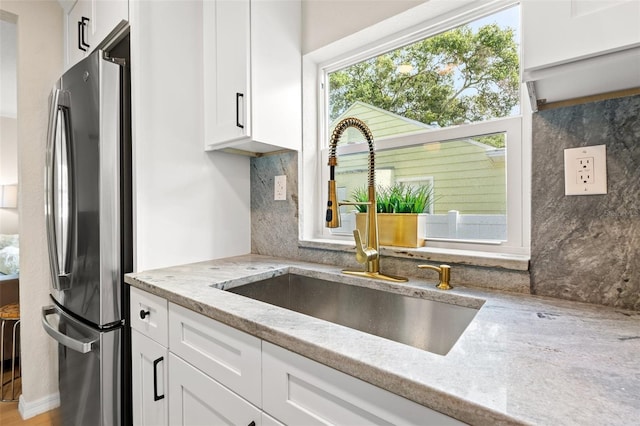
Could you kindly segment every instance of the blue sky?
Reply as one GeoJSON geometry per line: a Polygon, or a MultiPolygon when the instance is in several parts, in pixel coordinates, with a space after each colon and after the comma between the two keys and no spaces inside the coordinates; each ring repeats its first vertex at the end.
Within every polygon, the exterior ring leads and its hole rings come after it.
{"type": "Polygon", "coordinates": [[[479,27],[487,24],[496,23],[502,28],[509,27],[515,29],[516,43],[520,46],[520,15],[519,17],[520,10],[519,6],[514,6],[492,15],[474,21],[469,24],[474,31],[478,29],[479,27]]]}

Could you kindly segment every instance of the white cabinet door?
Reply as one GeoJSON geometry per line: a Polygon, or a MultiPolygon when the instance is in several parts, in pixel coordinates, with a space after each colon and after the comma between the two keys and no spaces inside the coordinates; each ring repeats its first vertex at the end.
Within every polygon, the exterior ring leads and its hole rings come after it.
{"type": "Polygon", "coordinates": [[[65,36],[66,43],[65,48],[65,68],[69,68],[87,55],[90,51],[91,15],[91,2],[88,0],[78,0],[71,10],[68,13],[65,18],[65,25],[66,29],[65,36]]]}
{"type": "Polygon", "coordinates": [[[168,353],[166,348],[157,343],[135,330],[132,330],[131,342],[132,346],[132,384],[133,424],[137,426],[155,426],[168,425],[168,419],[167,376],[168,353]]]}
{"type": "Polygon", "coordinates": [[[636,0],[603,1],[583,0],[556,0],[552,1],[524,0],[522,4],[522,27],[524,52],[523,57],[525,70],[533,70],[614,51],[640,44],[640,3],[636,0]]]}
{"type": "Polygon", "coordinates": [[[129,18],[128,8],[129,4],[128,0],[92,0],[93,17],[93,24],[91,28],[91,39],[96,48],[100,44],[116,29],[122,27],[129,18]]]}
{"type": "Polygon", "coordinates": [[[205,145],[216,145],[246,138],[251,134],[250,93],[250,73],[250,5],[249,0],[230,1],[226,0],[203,1],[203,42],[205,137],[205,145]]]}
{"type": "Polygon", "coordinates": [[[387,425],[392,424],[415,425],[463,425],[459,421],[326,366],[267,342],[263,342],[263,410],[286,424],[322,425],[327,424],[354,425],[387,425]]]}
{"type": "Polygon", "coordinates": [[[261,413],[262,425],[263,426],[285,426],[285,425],[267,414],[263,412],[261,413]]]}
{"type": "Polygon", "coordinates": [[[273,145],[280,149],[300,150],[301,146],[301,98],[301,77],[302,61],[300,40],[301,36],[301,5],[299,1],[251,1],[251,78],[252,140],[258,143],[273,145]]]}
{"type": "Polygon", "coordinates": [[[544,104],[574,99],[578,102],[584,97],[636,88],[640,83],[640,0],[547,0],[523,0],[521,4],[522,22],[523,81],[527,82],[533,110],[544,104]]]}
{"type": "Polygon", "coordinates": [[[66,27],[65,38],[66,42],[65,63],[65,69],[69,68],[101,45],[112,32],[123,27],[128,19],[128,0],[78,0],[66,17],[66,27]]]}
{"type": "Polygon", "coordinates": [[[215,379],[222,384],[257,406],[261,406],[261,340],[255,337],[180,306],[169,303],[169,350],[215,379]]]}
{"type": "Polygon", "coordinates": [[[169,392],[170,396],[169,405],[169,424],[173,426],[216,425],[228,424],[233,425],[261,425],[261,411],[202,372],[171,353],[169,359],[169,392]]]}
{"type": "Polygon", "coordinates": [[[285,149],[301,149],[301,4],[299,0],[273,1],[240,0],[234,1],[216,0],[203,2],[204,137],[206,150],[232,148],[254,153],[270,152],[285,149]]]}

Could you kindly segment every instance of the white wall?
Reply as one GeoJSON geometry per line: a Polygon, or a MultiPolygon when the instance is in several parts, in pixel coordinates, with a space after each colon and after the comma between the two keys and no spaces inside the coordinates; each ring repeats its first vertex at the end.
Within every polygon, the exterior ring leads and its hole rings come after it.
{"type": "Polygon", "coordinates": [[[429,0],[303,0],[303,54],[317,49],[383,20],[429,0]]]}
{"type": "Polygon", "coordinates": [[[208,153],[204,151],[203,125],[202,20],[202,5],[195,1],[130,2],[133,122],[135,237],[136,271],[222,257],[250,253],[249,158],[221,153],[208,153]]]}
{"type": "Polygon", "coordinates": [[[50,303],[49,296],[49,271],[46,248],[45,225],[43,210],[44,200],[44,170],[48,109],[48,96],[63,67],[63,52],[62,45],[63,23],[62,9],[56,1],[22,1],[3,0],[0,6],[2,10],[17,16],[18,30],[18,154],[20,191],[19,195],[21,260],[20,265],[21,348],[23,391],[20,402],[21,412],[28,417],[47,410],[56,404],[57,384],[57,348],[53,340],[46,335],[40,323],[41,307],[50,303]]]}
{"type": "MultiPolygon", "coordinates": [[[[18,183],[18,173],[17,120],[15,117],[8,117],[0,116],[0,185],[18,183]]],[[[18,209],[8,208],[0,208],[0,234],[16,234],[19,232],[18,228],[19,224],[18,219],[18,209]]]]}

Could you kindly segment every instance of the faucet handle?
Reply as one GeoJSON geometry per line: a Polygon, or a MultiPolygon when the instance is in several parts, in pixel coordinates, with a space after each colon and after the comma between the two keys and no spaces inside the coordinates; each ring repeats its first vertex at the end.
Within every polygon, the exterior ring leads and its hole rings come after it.
{"type": "Polygon", "coordinates": [[[363,264],[374,259],[378,252],[374,249],[369,247],[365,247],[362,243],[361,235],[358,229],[354,229],[353,233],[356,245],[356,259],[359,263],[363,264]]]}
{"type": "Polygon", "coordinates": [[[339,203],[337,199],[336,184],[335,180],[330,180],[328,183],[328,197],[326,214],[325,218],[326,226],[329,228],[337,228],[341,226],[340,219],[339,203]]]}
{"type": "Polygon", "coordinates": [[[450,272],[451,266],[443,264],[438,267],[431,265],[418,265],[418,268],[425,269],[430,269],[439,272],[439,278],[440,282],[436,287],[442,290],[449,290],[453,288],[449,283],[450,279],[450,272]]]}

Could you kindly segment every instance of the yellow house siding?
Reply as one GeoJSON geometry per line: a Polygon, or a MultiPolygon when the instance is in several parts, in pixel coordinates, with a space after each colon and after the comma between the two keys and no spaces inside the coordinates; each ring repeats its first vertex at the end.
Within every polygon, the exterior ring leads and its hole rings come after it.
{"type": "MultiPolygon", "coordinates": [[[[330,126],[331,133],[338,122],[344,118],[349,117],[356,117],[363,121],[370,129],[375,140],[390,136],[406,133],[415,132],[429,127],[426,125],[409,120],[404,119],[388,112],[357,101],[330,126]]],[[[341,144],[364,142],[364,139],[358,130],[350,128],[345,131],[341,140],[341,144]]]]}

